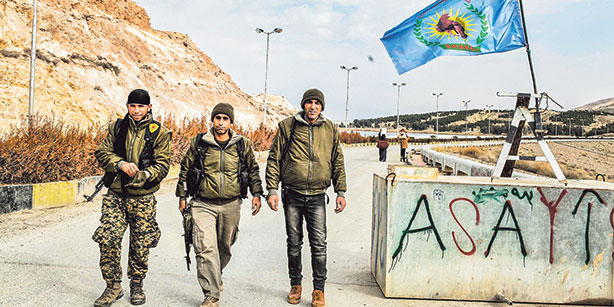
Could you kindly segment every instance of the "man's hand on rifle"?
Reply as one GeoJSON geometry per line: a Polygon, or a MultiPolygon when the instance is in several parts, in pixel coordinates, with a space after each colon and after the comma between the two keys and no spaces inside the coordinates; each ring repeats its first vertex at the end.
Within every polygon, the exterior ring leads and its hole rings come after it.
{"type": "Polygon", "coordinates": [[[186,199],[184,198],[180,198],[179,203],[179,208],[178,206],[180,213],[184,214],[183,213],[184,209],[185,211],[186,205],[186,199]]]}
{"type": "Polygon", "coordinates": [[[261,200],[260,196],[254,196],[252,199],[252,214],[253,216],[257,215],[261,207],[261,200]]]}

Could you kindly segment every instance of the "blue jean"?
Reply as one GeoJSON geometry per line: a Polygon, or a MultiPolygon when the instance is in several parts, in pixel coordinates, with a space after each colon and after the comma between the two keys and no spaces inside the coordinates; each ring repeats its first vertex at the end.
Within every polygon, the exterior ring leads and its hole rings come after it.
{"type": "Polygon", "coordinates": [[[324,290],[324,286],[327,272],[326,265],[326,227],[325,194],[313,195],[303,195],[289,190],[282,193],[282,201],[284,205],[284,210],[287,240],[287,248],[288,266],[290,281],[291,285],[302,285],[302,273],[301,252],[303,240],[303,220],[306,221],[309,242],[311,253],[311,261],[313,273],[313,282],[314,290],[324,290]]]}

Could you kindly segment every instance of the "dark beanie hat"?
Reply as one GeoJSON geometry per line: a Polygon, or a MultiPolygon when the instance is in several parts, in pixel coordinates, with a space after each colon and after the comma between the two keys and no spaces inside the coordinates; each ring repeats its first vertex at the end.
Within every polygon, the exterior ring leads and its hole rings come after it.
{"type": "Polygon", "coordinates": [[[234,111],[233,106],[227,103],[218,103],[213,109],[211,115],[211,121],[213,121],[214,117],[218,114],[223,114],[227,115],[230,119],[232,124],[233,122],[234,124],[234,111]]]}
{"type": "Polygon", "coordinates": [[[301,101],[301,108],[304,109],[304,103],[308,101],[314,99],[318,100],[322,105],[322,111],[324,110],[325,106],[324,94],[319,90],[315,88],[311,88],[313,89],[308,89],[303,95],[303,97],[301,101]]]}
{"type": "Polygon", "coordinates": [[[150,103],[150,97],[147,91],[142,89],[136,89],[131,92],[128,96],[127,104],[138,104],[149,105],[150,103]]]}

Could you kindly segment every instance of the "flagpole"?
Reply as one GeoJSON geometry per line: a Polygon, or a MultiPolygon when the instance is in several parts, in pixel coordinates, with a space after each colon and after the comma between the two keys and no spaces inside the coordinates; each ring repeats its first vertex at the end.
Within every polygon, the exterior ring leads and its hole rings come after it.
{"type": "Polygon", "coordinates": [[[533,88],[533,92],[537,94],[537,87],[534,70],[532,61],[531,52],[529,44],[529,41],[527,32],[523,6],[523,4],[522,0],[519,0],[520,7],[521,11],[521,15],[523,27],[526,43],[526,49],[531,75],[533,88]]]}

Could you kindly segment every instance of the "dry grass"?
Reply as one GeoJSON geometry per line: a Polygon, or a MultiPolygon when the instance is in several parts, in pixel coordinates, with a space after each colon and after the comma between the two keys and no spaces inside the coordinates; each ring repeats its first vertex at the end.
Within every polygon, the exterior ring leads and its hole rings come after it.
{"type": "MultiPolygon", "coordinates": [[[[8,133],[0,137],[0,184],[38,183],[70,180],[104,173],[98,166],[93,154],[102,140],[106,136],[107,130],[106,124],[99,128],[72,126],[56,118],[50,117],[36,117],[29,126],[25,118],[20,125],[11,127],[8,133]]],[[[190,139],[199,133],[207,131],[210,120],[208,116],[197,118],[179,120],[171,116],[167,116],[163,118],[155,118],[164,126],[172,132],[171,146],[173,151],[171,159],[171,164],[177,164],[181,162],[188,148],[190,139]]],[[[265,151],[269,149],[277,129],[269,129],[262,126],[254,129],[248,129],[238,126],[232,127],[236,132],[249,138],[255,151],[265,151]]],[[[364,137],[357,133],[341,132],[340,137],[342,143],[356,143],[373,141],[374,137],[364,137]]]]}
{"type": "MultiPolygon", "coordinates": [[[[561,143],[549,142],[548,144],[556,158],[565,176],[570,179],[584,179],[591,180],[595,179],[596,174],[605,174],[607,178],[614,180],[614,142],[603,142],[561,143]]],[[[453,146],[451,147],[436,147],[435,150],[443,152],[447,152],[481,161],[493,165],[495,164],[503,146],[481,147],[465,147],[453,146]]],[[[536,174],[549,177],[555,177],[550,165],[546,162],[517,161],[515,168],[536,174]]],[[[543,153],[537,144],[522,144],[519,151],[519,155],[530,156],[543,156],[543,153]]]]}
{"type": "MultiPolygon", "coordinates": [[[[69,125],[58,119],[50,117],[35,117],[30,124],[24,119],[20,126],[14,126],[10,128],[9,132],[0,138],[0,184],[38,183],[70,180],[104,173],[98,166],[93,154],[107,133],[106,124],[100,129],[88,127],[78,127],[69,125]]],[[[173,151],[171,159],[172,164],[180,163],[189,145],[189,140],[198,133],[207,131],[209,121],[208,117],[178,120],[172,117],[166,117],[158,120],[173,133],[171,144],[173,151]]],[[[255,151],[268,150],[276,131],[262,127],[255,129],[243,129],[242,127],[234,126],[236,132],[251,139],[255,151]]]]}

